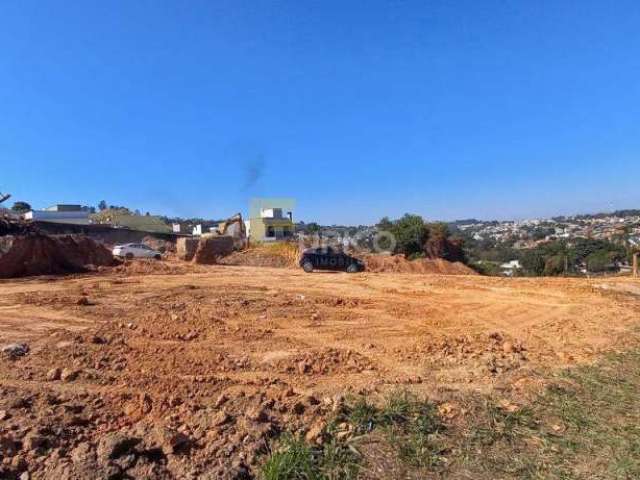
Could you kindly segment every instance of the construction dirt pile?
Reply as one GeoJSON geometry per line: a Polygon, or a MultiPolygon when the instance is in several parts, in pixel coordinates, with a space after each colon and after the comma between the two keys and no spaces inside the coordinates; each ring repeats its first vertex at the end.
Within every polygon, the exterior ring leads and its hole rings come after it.
{"type": "Polygon", "coordinates": [[[35,233],[30,233],[26,235],[8,235],[0,236],[0,278],[10,278],[26,276],[77,273],[86,272],[100,266],[112,266],[115,262],[111,253],[106,247],[86,237],[80,236],[52,236],[35,233]]]}
{"type": "Polygon", "coordinates": [[[8,217],[3,216],[0,213],[0,236],[9,235],[25,235],[34,232],[34,228],[29,224],[25,222],[8,217]]]}
{"type": "Polygon", "coordinates": [[[200,237],[193,259],[194,263],[199,264],[216,264],[219,258],[231,254],[234,248],[234,239],[230,236],[204,235],[200,237]]]}
{"type": "Polygon", "coordinates": [[[298,245],[291,243],[277,243],[275,244],[254,245],[245,250],[234,252],[229,255],[219,259],[217,263],[228,265],[287,268],[298,267],[299,252],[298,245]]]}
{"type": "Polygon", "coordinates": [[[191,261],[195,255],[195,253],[198,247],[198,238],[182,237],[178,239],[176,245],[176,252],[177,256],[180,260],[187,261],[191,261]]]}
{"type": "MultiPolygon", "coordinates": [[[[638,280],[618,278],[606,280],[615,290],[594,289],[592,279],[508,279],[477,276],[407,275],[396,274],[326,275],[279,268],[236,268],[174,261],[188,271],[183,275],[126,275],[134,265],[161,265],[166,262],[129,262],[126,267],[106,268],[101,275],[60,277],[51,282],[38,279],[2,280],[0,291],[0,479],[210,479],[233,480],[261,478],[261,466],[284,433],[318,444],[328,441],[334,415],[353,394],[377,398],[398,390],[429,396],[441,408],[441,395],[486,392],[523,397],[540,382],[539,372],[592,361],[632,339],[638,324],[638,296],[622,292],[625,286],[638,287],[638,280]]],[[[357,432],[346,429],[347,440],[359,448],[357,432]]]]}
{"type": "Polygon", "coordinates": [[[176,253],[176,243],[172,241],[166,240],[149,235],[142,238],[142,243],[161,253],[176,253]]]}
{"type": "Polygon", "coordinates": [[[362,258],[365,263],[367,271],[377,273],[408,273],[431,274],[454,275],[478,275],[475,271],[461,262],[452,262],[442,259],[425,259],[407,260],[404,255],[364,255],[362,258]]]}
{"type": "Polygon", "coordinates": [[[199,238],[189,238],[185,237],[177,239],[176,250],[177,258],[184,261],[192,261],[198,264],[216,264],[221,257],[226,256],[232,253],[234,248],[234,239],[230,236],[212,235],[204,235],[199,238]]]}

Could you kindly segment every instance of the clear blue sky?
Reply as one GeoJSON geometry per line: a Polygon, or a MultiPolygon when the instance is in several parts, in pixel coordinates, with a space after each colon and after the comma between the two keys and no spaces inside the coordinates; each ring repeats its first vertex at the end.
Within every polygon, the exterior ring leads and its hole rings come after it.
{"type": "Polygon", "coordinates": [[[39,207],[58,202],[96,204],[100,200],[169,215],[219,217],[246,210],[252,196],[296,197],[298,219],[328,223],[368,223],[412,211],[431,219],[532,217],[640,206],[640,4],[636,1],[303,1],[84,1],[8,0],[0,3],[0,188],[39,207]]]}

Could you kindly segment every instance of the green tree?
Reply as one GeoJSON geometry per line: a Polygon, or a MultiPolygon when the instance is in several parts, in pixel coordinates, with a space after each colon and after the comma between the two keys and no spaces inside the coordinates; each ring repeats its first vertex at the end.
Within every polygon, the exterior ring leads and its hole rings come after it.
{"type": "Polygon", "coordinates": [[[525,252],[521,260],[521,264],[523,269],[528,275],[539,276],[543,275],[545,268],[545,257],[542,251],[538,249],[532,249],[525,252]]]}
{"type": "Polygon", "coordinates": [[[545,276],[555,276],[563,274],[565,270],[565,255],[557,254],[546,258],[543,272],[545,276]]]}
{"type": "Polygon", "coordinates": [[[101,200],[98,205],[98,209],[101,211],[103,211],[107,209],[108,207],[107,203],[105,200],[101,200]]]}
{"type": "Polygon", "coordinates": [[[395,236],[396,242],[396,252],[403,253],[408,256],[423,252],[423,246],[425,242],[427,234],[427,230],[424,221],[420,215],[406,214],[404,216],[392,223],[391,228],[387,230],[395,236]]]}
{"type": "MultiPolygon", "coordinates": [[[[420,215],[406,214],[399,219],[392,221],[386,216],[376,225],[379,232],[383,231],[392,234],[396,241],[395,253],[401,253],[410,259],[414,259],[426,257],[433,258],[442,258],[452,261],[467,261],[463,248],[464,244],[464,239],[452,237],[448,225],[444,223],[438,223],[426,224],[420,215]]],[[[380,245],[385,249],[388,245],[380,245]]],[[[381,243],[387,240],[383,238],[381,243]]]]}
{"type": "Polygon", "coordinates": [[[18,213],[25,213],[31,210],[32,208],[30,204],[26,202],[22,201],[18,201],[13,204],[11,210],[18,213]]]}
{"type": "Polygon", "coordinates": [[[595,273],[599,273],[607,271],[611,269],[612,259],[612,255],[608,252],[604,250],[600,250],[590,254],[586,259],[587,271],[595,273]]]}
{"type": "Polygon", "coordinates": [[[306,225],[305,226],[305,231],[310,234],[314,234],[320,232],[321,228],[316,222],[312,222],[306,225]]]}
{"type": "Polygon", "coordinates": [[[378,230],[383,231],[391,231],[394,225],[394,224],[389,218],[385,216],[380,221],[376,226],[378,230]]]}

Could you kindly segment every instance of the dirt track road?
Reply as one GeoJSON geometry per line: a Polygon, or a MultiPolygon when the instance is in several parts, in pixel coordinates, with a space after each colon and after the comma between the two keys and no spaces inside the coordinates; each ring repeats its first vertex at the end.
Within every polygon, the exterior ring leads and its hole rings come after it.
{"type": "MultiPolygon", "coordinates": [[[[49,475],[58,474],[54,468],[80,468],[63,453],[81,442],[94,442],[102,432],[165,423],[184,430],[197,441],[215,430],[219,443],[204,442],[194,458],[172,457],[162,466],[174,472],[188,467],[199,473],[216,457],[221,472],[228,470],[230,459],[219,454],[233,444],[247,452],[259,452],[265,434],[256,423],[263,417],[249,413],[257,407],[268,410],[269,428],[288,429],[307,425],[321,413],[315,400],[302,409],[297,405],[306,398],[331,398],[340,392],[408,388],[434,393],[441,389],[489,391],[495,388],[519,388],[535,379],[537,370],[590,360],[602,352],[622,347],[635,335],[640,318],[640,281],[629,279],[507,279],[451,275],[307,273],[285,269],[216,266],[159,275],[117,272],[53,279],[31,279],[0,282],[0,343],[27,342],[31,350],[26,356],[0,362],[1,410],[26,397],[31,399],[22,421],[29,423],[55,418],[46,403],[52,394],[63,397],[55,401],[81,403],[92,423],[81,426],[71,423],[60,459],[42,471],[49,475]],[[209,424],[220,412],[220,397],[228,398],[221,423],[209,424]],[[62,382],[51,371],[66,368],[72,375],[62,382]],[[208,411],[205,422],[199,412],[208,411]]],[[[152,479],[149,469],[138,474],[152,479]]],[[[57,421],[65,423],[65,409],[57,421]]]]}

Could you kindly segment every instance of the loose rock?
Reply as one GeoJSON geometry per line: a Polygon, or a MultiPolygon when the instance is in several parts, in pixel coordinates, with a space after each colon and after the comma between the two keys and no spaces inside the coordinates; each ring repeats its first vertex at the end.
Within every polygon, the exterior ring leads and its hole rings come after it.
{"type": "Polygon", "coordinates": [[[60,379],[63,381],[72,381],[78,378],[79,372],[80,371],[68,368],[66,368],[61,371],[60,375],[60,379]]]}
{"type": "Polygon", "coordinates": [[[97,451],[97,456],[99,461],[104,462],[108,460],[117,458],[132,452],[134,448],[140,441],[139,439],[126,436],[120,433],[115,432],[106,435],[101,438],[98,444],[97,451]]]}
{"type": "Polygon", "coordinates": [[[177,453],[186,450],[190,443],[190,439],[185,434],[166,427],[158,427],[155,432],[156,434],[156,439],[164,454],[168,455],[177,453]]]}
{"type": "Polygon", "coordinates": [[[62,370],[59,368],[54,368],[50,370],[49,370],[46,375],[46,379],[50,381],[60,380],[61,378],[62,370]]]}
{"type": "Polygon", "coordinates": [[[29,351],[29,346],[24,343],[15,343],[6,345],[1,348],[1,352],[11,357],[18,357],[26,355],[29,351]]]}

